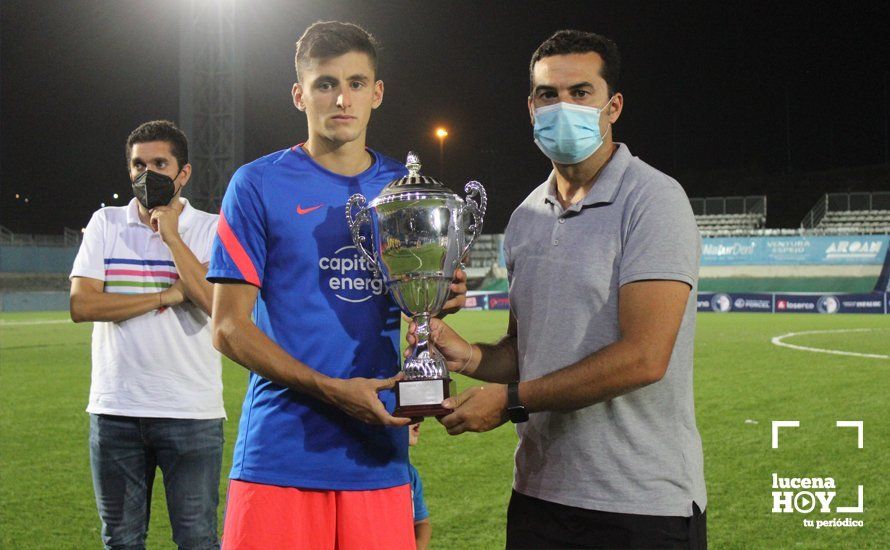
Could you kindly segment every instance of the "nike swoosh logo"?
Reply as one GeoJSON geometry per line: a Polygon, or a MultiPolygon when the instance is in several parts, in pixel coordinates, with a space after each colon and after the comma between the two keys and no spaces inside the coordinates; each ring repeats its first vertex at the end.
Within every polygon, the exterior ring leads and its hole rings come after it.
{"type": "Polygon", "coordinates": [[[302,206],[298,204],[297,208],[297,212],[300,216],[305,214],[310,213],[324,206],[324,204],[321,204],[307,208],[302,208],[302,206]]]}

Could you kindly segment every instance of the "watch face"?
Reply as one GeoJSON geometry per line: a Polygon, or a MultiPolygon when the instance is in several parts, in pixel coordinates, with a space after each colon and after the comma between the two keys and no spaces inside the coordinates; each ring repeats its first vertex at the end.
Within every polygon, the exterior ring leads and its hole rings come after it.
{"type": "Polygon", "coordinates": [[[517,406],[515,407],[510,407],[508,410],[508,414],[511,422],[516,423],[520,423],[525,422],[530,418],[524,406],[517,406]]]}

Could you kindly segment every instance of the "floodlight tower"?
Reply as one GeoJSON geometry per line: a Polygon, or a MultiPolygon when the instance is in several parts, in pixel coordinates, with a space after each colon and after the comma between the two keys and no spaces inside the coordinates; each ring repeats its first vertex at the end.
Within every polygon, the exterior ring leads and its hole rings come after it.
{"type": "Polygon", "coordinates": [[[190,160],[193,169],[189,184],[185,189],[185,194],[196,207],[211,212],[217,212],[230,177],[243,161],[244,127],[244,61],[237,15],[237,0],[187,0],[181,3],[182,14],[180,32],[180,79],[179,124],[189,138],[190,160]]]}

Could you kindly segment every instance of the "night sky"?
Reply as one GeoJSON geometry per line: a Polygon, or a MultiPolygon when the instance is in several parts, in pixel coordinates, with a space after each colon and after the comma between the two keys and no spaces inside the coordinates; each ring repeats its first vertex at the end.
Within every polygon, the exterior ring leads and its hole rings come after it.
{"type": "MultiPolygon", "coordinates": [[[[533,144],[527,112],[528,62],[533,50],[556,29],[571,28],[595,31],[615,39],[622,51],[625,110],[613,133],[644,161],[677,178],[690,196],[768,194],[770,227],[794,227],[823,192],[838,190],[890,190],[887,144],[890,67],[890,2],[606,2],[366,1],[246,0],[241,3],[245,61],[245,161],[306,140],[305,119],[291,103],[294,43],[306,26],[317,20],[338,19],[364,25],[382,44],[380,74],[385,83],[384,105],[372,116],[368,145],[400,160],[410,148],[419,151],[427,172],[439,177],[435,125],[447,126],[445,183],[459,190],[468,179],[479,179],[490,192],[485,232],[502,231],[512,210],[549,172],[549,163],[533,144]],[[849,174],[841,185],[818,174],[832,170],[849,174]],[[854,167],[870,167],[871,180],[856,180],[854,167]]],[[[131,195],[122,151],[127,134],[141,122],[159,118],[178,119],[180,0],[70,1],[3,0],[0,6],[0,194],[0,224],[16,232],[57,233],[64,227],[81,228],[100,203],[125,204],[131,195]]]]}

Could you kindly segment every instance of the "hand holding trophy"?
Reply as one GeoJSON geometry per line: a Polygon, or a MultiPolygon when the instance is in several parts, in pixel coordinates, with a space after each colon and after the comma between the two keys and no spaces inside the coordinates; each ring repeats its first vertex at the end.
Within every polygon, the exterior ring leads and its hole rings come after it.
{"type": "Polygon", "coordinates": [[[429,320],[440,312],[448,297],[449,287],[455,272],[481,230],[487,203],[486,192],[480,183],[472,181],[465,185],[466,199],[461,198],[436,179],[420,175],[420,159],[413,152],[408,154],[406,166],[410,174],[386,185],[379,195],[369,203],[361,193],[351,196],[346,207],[347,220],[355,247],[382,278],[389,291],[404,313],[416,322],[417,343],[403,366],[404,379],[397,384],[395,416],[406,417],[439,416],[451,413],[440,404],[455,391],[443,357],[435,348],[429,338],[429,320]],[[366,239],[361,233],[364,224],[370,224],[372,244],[367,248],[363,244],[366,239]]]}

